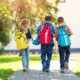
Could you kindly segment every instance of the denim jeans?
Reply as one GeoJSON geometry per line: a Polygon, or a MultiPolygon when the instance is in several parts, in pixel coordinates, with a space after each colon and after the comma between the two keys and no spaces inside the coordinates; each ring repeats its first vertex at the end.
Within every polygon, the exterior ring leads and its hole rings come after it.
{"type": "Polygon", "coordinates": [[[50,65],[51,58],[52,56],[53,46],[52,45],[48,45],[42,44],[41,47],[41,56],[42,64],[43,68],[48,69],[49,69],[50,65]]]}
{"type": "Polygon", "coordinates": [[[28,47],[27,49],[21,50],[22,56],[22,63],[23,69],[25,69],[29,67],[29,56],[28,47]]]}
{"type": "Polygon", "coordinates": [[[60,68],[64,68],[64,66],[65,62],[69,62],[70,52],[70,46],[66,46],[64,47],[58,46],[59,48],[60,61],[60,68]]]}

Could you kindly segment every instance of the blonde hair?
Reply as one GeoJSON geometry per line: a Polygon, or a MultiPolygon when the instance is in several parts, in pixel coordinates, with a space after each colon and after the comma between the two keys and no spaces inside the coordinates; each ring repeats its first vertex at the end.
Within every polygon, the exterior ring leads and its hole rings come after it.
{"type": "Polygon", "coordinates": [[[25,24],[25,27],[29,27],[26,25],[30,25],[30,21],[27,19],[22,19],[19,23],[19,28],[22,27],[20,26],[25,24]]]}

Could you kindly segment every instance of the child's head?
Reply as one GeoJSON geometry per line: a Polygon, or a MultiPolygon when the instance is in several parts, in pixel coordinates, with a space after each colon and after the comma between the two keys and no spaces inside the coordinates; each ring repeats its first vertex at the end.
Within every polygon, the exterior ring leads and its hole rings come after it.
{"type": "Polygon", "coordinates": [[[63,24],[65,24],[64,19],[63,17],[58,17],[58,20],[57,21],[59,26],[62,27],[63,24]]]}
{"type": "Polygon", "coordinates": [[[58,17],[58,24],[63,23],[64,22],[64,18],[62,17],[58,17]]]}
{"type": "Polygon", "coordinates": [[[29,20],[27,19],[22,19],[20,26],[21,29],[25,29],[27,26],[28,24],[29,26],[29,20]]]}
{"type": "Polygon", "coordinates": [[[52,16],[50,15],[46,16],[45,17],[45,21],[51,21],[52,20],[52,16]]]}
{"type": "Polygon", "coordinates": [[[21,23],[21,25],[25,26],[29,24],[29,20],[25,19],[23,19],[21,23]]]}

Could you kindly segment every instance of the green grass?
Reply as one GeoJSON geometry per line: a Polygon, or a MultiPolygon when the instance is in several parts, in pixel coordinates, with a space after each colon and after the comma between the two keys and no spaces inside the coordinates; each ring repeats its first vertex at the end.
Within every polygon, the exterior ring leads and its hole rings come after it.
{"type": "Polygon", "coordinates": [[[18,68],[19,63],[20,65],[20,57],[19,57],[15,55],[3,55],[1,56],[0,57],[0,80],[8,80],[8,79],[15,71],[16,70],[20,69],[20,67],[18,68]]]}
{"type": "Polygon", "coordinates": [[[80,76],[80,60],[79,60],[76,65],[75,70],[74,68],[74,73],[79,76],[80,76]]]}
{"type": "MultiPolygon", "coordinates": [[[[1,55],[0,58],[0,80],[8,80],[9,77],[17,70],[18,70],[22,69],[21,58],[20,56],[16,55],[1,55]]],[[[37,55],[32,54],[34,55],[30,55],[30,63],[33,64],[35,64],[33,63],[41,60],[40,58],[40,55],[35,54],[37,55]]],[[[75,71],[76,74],[80,75],[80,62],[79,60],[77,67],[75,71]],[[78,68],[78,66],[79,66],[79,67],[78,68]]],[[[54,54],[52,57],[52,59],[59,59],[59,55],[54,54]]],[[[70,56],[72,56],[75,57],[73,56],[80,57],[80,54],[73,54],[70,56]]]]}
{"type": "MultiPolygon", "coordinates": [[[[18,70],[22,69],[21,56],[15,55],[1,55],[0,58],[0,80],[8,80],[9,77],[17,70],[18,70]]],[[[40,61],[41,59],[40,60],[40,55],[30,55],[30,63],[33,64],[34,64],[34,60],[36,63],[36,61],[40,61]]],[[[54,59],[58,59],[60,57],[57,55],[53,55],[52,59],[53,58],[54,59]]]]}
{"type": "Polygon", "coordinates": [[[8,78],[15,72],[11,69],[0,69],[0,80],[8,80],[8,78]]]}

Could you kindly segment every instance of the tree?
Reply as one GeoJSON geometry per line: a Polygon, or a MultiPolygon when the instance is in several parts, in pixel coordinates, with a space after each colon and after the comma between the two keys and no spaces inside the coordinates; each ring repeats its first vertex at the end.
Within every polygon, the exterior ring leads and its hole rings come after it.
{"type": "Polygon", "coordinates": [[[31,20],[33,20],[30,18],[34,18],[34,20],[37,16],[38,18],[42,16],[42,17],[46,14],[52,14],[53,16],[53,13],[51,13],[53,9],[54,10],[57,11],[58,10],[56,6],[53,5],[56,3],[51,3],[47,1],[49,0],[22,0],[24,1],[20,0],[14,0],[11,4],[12,7],[14,8],[15,6],[15,9],[12,11],[14,12],[14,10],[18,13],[17,14],[17,17],[20,18],[26,17],[27,18],[31,20]]]}
{"type": "Polygon", "coordinates": [[[10,13],[7,7],[5,7],[5,5],[2,1],[0,4],[0,15],[1,13],[0,18],[0,44],[2,44],[2,49],[4,45],[5,47],[10,41],[10,31],[11,27],[10,29],[11,23],[10,17],[11,19],[10,13]]]}
{"type": "Polygon", "coordinates": [[[10,39],[10,32],[12,27],[11,26],[12,23],[13,25],[12,21],[18,23],[17,22],[19,21],[15,20],[18,19],[26,18],[30,20],[31,26],[34,25],[34,26],[36,25],[32,23],[35,23],[37,17],[38,18],[42,20],[46,14],[49,14],[53,16],[53,22],[56,22],[58,8],[57,7],[59,0],[55,0],[55,2],[51,3],[47,1],[49,0],[13,0],[11,3],[10,0],[3,0],[1,1],[0,2],[0,11],[2,19],[1,17],[0,21],[1,25],[0,26],[1,30],[0,43],[4,44],[2,45],[7,45],[9,43],[10,39]],[[17,13],[15,15],[15,19],[14,20],[12,20],[13,14],[13,13],[17,13]],[[6,4],[6,8],[5,6],[6,4]],[[53,12],[54,10],[54,14],[53,12]],[[6,27],[7,25],[7,29],[6,27]]]}

